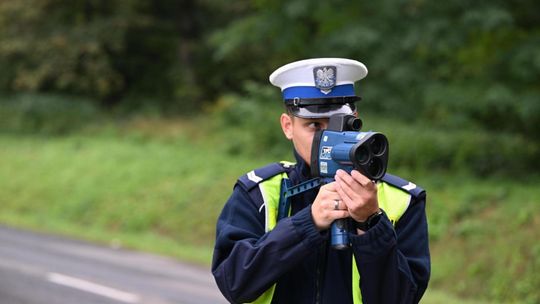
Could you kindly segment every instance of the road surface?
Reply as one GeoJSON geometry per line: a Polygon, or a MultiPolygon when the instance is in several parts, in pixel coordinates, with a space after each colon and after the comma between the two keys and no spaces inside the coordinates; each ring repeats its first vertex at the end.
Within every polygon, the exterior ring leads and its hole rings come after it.
{"type": "Polygon", "coordinates": [[[0,304],[120,304],[124,303],[145,304],[218,304],[227,302],[220,294],[208,269],[185,264],[172,259],[155,255],[105,247],[45,234],[29,232],[0,226],[0,304]]]}

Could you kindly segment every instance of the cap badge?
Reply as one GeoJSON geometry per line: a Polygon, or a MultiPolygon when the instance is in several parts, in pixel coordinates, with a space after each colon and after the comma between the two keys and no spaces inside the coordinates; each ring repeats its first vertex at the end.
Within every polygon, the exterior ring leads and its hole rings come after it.
{"type": "Polygon", "coordinates": [[[337,70],[335,66],[321,66],[319,67],[314,67],[313,71],[315,86],[320,89],[323,94],[328,94],[331,90],[336,84],[337,70]]]}

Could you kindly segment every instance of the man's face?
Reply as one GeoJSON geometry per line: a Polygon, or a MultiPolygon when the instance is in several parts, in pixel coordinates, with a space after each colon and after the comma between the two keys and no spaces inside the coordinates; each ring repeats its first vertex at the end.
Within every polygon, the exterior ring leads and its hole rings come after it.
{"type": "Polygon", "coordinates": [[[297,152],[308,165],[310,163],[311,155],[311,149],[314,135],[316,131],[327,128],[329,119],[328,118],[312,119],[301,118],[283,113],[280,120],[283,132],[288,139],[292,141],[297,152]]]}

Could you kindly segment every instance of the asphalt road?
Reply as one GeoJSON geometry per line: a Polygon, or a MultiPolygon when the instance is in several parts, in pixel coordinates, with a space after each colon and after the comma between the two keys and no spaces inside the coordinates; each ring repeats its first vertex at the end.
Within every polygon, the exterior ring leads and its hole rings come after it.
{"type": "Polygon", "coordinates": [[[149,304],[218,304],[227,302],[220,294],[208,269],[201,268],[181,263],[175,260],[155,255],[105,247],[45,234],[28,232],[0,226],[0,304],[113,304],[126,303],[149,304]]]}

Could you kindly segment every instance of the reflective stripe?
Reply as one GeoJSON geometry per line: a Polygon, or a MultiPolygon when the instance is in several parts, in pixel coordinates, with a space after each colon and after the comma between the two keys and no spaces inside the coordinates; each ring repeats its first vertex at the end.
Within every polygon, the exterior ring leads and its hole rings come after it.
{"type": "MultiPolygon", "coordinates": [[[[259,184],[259,189],[261,193],[263,200],[263,205],[265,208],[265,232],[271,231],[277,224],[277,218],[278,214],[279,202],[281,191],[281,183],[282,179],[287,177],[287,174],[284,172],[268,179],[259,184]]],[[[252,303],[261,304],[271,304],[276,284],[274,284],[252,303]]]]}
{"type": "Polygon", "coordinates": [[[259,184],[259,188],[264,202],[265,210],[265,232],[269,232],[276,226],[277,222],[277,213],[279,204],[281,184],[281,180],[286,177],[287,177],[287,173],[282,173],[270,178],[259,184]]]}
{"type": "Polygon", "coordinates": [[[362,298],[360,286],[360,276],[356,262],[356,260],[353,253],[352,258],[352,291],[353,303],[356,304],[361,304],[362,302],[362,298]]]}
{"type": "Polygon", "coordinates": [[[416,188],[417,187],[416,184],[415,184],[411,182],[410,182],[406,185],[401,187],[405,190],[410,191],[416,188]]]}
{"type": "MultiPolygon", "coordinates": [[[[379,182],[377,185],[377,192],[379,207],[384,210],[387,216],[394,226],[405,212],[410,204],[411,198],[410,194],[402,190],[384,182],[379,182]]],[[[353,253],[352,260],[352,279],[353,301],[354,304],[362,304],[362,298],[360,286],[360,276],[356,260],[353,253]]]]}
{"type": "Polygon", "coordinates": [[[251,171],[247,173],[247,175],[248,179],[254,182],[254,183],[258,183],[262,181],[263,179],[260,177],[256,175],[254,171],[251,171]]]}

